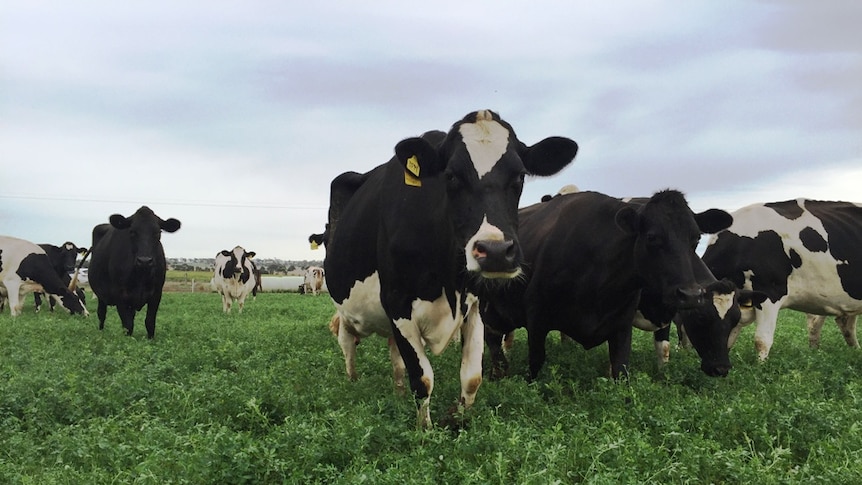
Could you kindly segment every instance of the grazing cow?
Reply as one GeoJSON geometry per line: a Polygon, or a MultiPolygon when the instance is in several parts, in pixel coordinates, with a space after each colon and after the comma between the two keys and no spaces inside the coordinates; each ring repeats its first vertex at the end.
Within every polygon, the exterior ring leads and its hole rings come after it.
{"type": "Polygon", "coordinates": [[[779,310],[784,307],[816,315],[831,315],[842,318],[844,336],[849,345],[858,346],[855,335],[855,316],[862,312],[862,205],[848,202],[822,201],[801,198],[780,202],[751,204],[733,213],[734,222],[729,228],[711,237],[702,259],[716,277],[729,279],[739,286],[764,292],[768,297],[761,309],[745,312],[740,325],[730,336],[730,345],[734,343],[742,326],[756,321],[755,345],[760,361],[767,359],[772,344],[779,310]]]}
{"type": "Polygon", "coordinates": [[[154,338],[156,318],[161,299],[167,269],[163,246],[160,241],[162,231],[172,233],[180,229],[180,221],[173,218],[163,220],[148,207],[142,206],[130,218],[116,213],[109,217],[110,224],[99,224],[93,228],[92,255],[88,273],[90,286],[98,301],[99,330],[103,330],[108,305],[115,306],[127,335],[132,336],[136,312],[147,306],[145,321],[148,339],[154,338]]]}
{"type": "Polygon", "coordinates": [[[468,114],[447,133],[435,131],[397,143],[393,159],[365,174],[349,172],[334,178],[331,187],[327,252],[324,265],[327,286],[336,307],[342,331],[362,335],[391,334],[404,361],[417,408],[417,422],[420,427],[430,426],[430,401],[434,380],[425,345],[435,354],[441,353],[452,339],[460,336],[462,349],[460,410],[472,405],[482,378],[481,368],[483,328],[477,305],[476,288],[494,288],[521,275],[521,250],[517,238],[517,207],[526,174],[553,175],[569,163],[576,156],[577,144],[568,138],[550,137],[529,148],[517,138],[510,125],[493,112],[485,110],[468,114]]]}
{"type": "Polygon", "coordinates": [[[214,287],[222,297],[224,313],[230,313],[233,301],[237,302],[239,314],[243,310],[244,302],[248,295],[253,293],[257,284],[257,278],[252,260],[256,253],[247,251],[240,246],[236,246],[232,251],[223,250],[216,254],[214,275],[212,281],[214,287]]]}
{"type": "Polygon", "coordinates": [[[23,307],[23,297],[27,292],[38,291],[53,295],[57,298],[62,306],[72,313],[89,314],[80,299],[67,285],[55,271],[49,258],[44,249],[31,242],[16,238],[4,236],[0,236],[0,283],[5,289],[5,298],[8,299],[12,317],[20,315],[23,307]]]}
{"type": "MultiPolygon", "coordinates": [[[[71,275],[75,270],[77,257],[86,253],[88,249],[77,247],[73,242],[66,242],[60,246],[48,244],[38,244],[46,252],[54,270],[67,286],[71,283],[71,275]]],[[[34,299],[36,312],[40,312],[42,292],[34,292],[34,299]]],[[[76,292],[83,303],[85,299],[85,295],[82,289],[77,289],[76,292]]],[[[55,304],[54,299],[49,299],[49,310],[53,311],[55,304]]]]}
{"type": "MultiPolygon", "coordinates": [[[[545,339],[550,330],[558,330],[588,349],[608,342],[611,376],[617,377],[628,367],[633,322],[644,292],[653,295],[650,306],[640,306],[649,321],[659,321],[666,325],[681,310],[703,308],[704,283],[713,279],[694,251],[702,232],[716,232],[732,223],[729,214],[716,208],[694,215],[681,192],[668,190],[657,193],[644,204],[630,203],[595,192],[583,192],[561,195],[521,210],[519,235],[528,269],[524,278],[483,299],[483,322],[498,333],[508,333],[521,326],[528,328],[529,378],[536,378],[545,361],[545,339]]],[[[725,341],[708,347],[715,352],[701,351],[702,369],[710,375],[725,375],[730,367],[725,341]]],[[[502,356],[499,337],[490,332],[488,342],[493,363],[502,356]]]]}
{"type": "Polygon", "coordinates": [[[321,290],[323,285],[325,272],[323,268],[316,266],[311,266],[307,268],[304,277],[305,293],[311,293],[316,296],[321,290]]]}

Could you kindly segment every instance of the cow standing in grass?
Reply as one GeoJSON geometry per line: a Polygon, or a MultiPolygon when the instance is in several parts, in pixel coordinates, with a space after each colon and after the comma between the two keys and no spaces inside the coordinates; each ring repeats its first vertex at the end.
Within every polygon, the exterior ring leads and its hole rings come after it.
{"type": "Polygon", "coordinates": [[[233,301],[236,301],[239,314],[243,311],[245,299],[254,292],[257,285],[257,278],[252,260],[256,253],[247,251],[240,246],[236,246],[232,251],[223,250],[216,254],[214,275],[212,281],[212,285],[222,297],[224,313],[230,313],[233,301]]]}
{"type": "MultiPolygon", "coordinates": [[[[856,316],[862,312],[862,205],[844,201],[820,201],[801,198],[778,202],[751,204],[732,213],[734,221],[730,227],[712,236],[704,253],[703,260],[716,277],[729,279],[739,286],[763,292],[769,297],[759,309],[751,309],[744,313],[740,326],[731,334],[730,345],[734,343],[742,326],[757,321],[754,338],[759,360],[766,360],[771,348],[780,308],[788,308],[816,315],[834,315],[849,346],[858,347],[856,335],[856,316]]],[[[817,344],[823,319],[814,319],[810,324],[810,339],[817,344]]]]}
{"type": "Polygon", "coordinates": [[[401,141],[395,146],[395,156],[388,162],[364,174],[348,172],[332,180],[325,267],[327,287],[336,306],[343,332],[348,325],[354,334],[391,333],[403,359],[416,402],[418,425],[430,426],[430,398],[435,380],[425,346],[438,355],[455,338],[461,337],[461,394],[458,410],[471,406],[482,379],[483,326],[478,310],[477,288],[495,288],[521,275],[521,251],[517,236],[517,208],[526,175],[553,175],[569,163],[576,154],[578,144],[567,138],[551,137],[529,148],[517,138],[511,126],[490,110],[471,113],[453,125],[448,133],[434,132],[401,141]]]}
{"type": "Polygon", "coordinates": [[[173,218],[163,220],[147,207],[143,205],[129,218],[119,214],[110,215],[108,224],[101,224],[94,227],[93,234],[92,257],[88,273],[90,286],[98,300],[99,330],[103,329],[109,304],[115,306],[127,335],[132,336],[136,312],[147,306],[145,321],[148,339],[154,338],[156,318],[162,295],[167,269],[163,246],[160,241],[162,231],[172,233],[180,229],[180,221],[173,218]]]}

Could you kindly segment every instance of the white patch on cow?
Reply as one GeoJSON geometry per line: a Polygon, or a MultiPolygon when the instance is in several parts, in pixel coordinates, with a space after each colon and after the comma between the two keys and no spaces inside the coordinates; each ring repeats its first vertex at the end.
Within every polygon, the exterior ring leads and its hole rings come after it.
{"type": "Polygon", "coordinates": [[[362,281],[357,281],[351,289],[347,298],[340,303],[334,303],[341,317],[341,325],[349,327],[348,331],[358,337],[364,337],[374,334],[389,338],[392,334],[390,321],[384,310],[380,301],[380,282],[378,272],[374,273],[362,281]]]}
{"type": "Polygon", "coordinates": [[[728,294],[713,292],[713,305],[720,319],[724,319],[728,311],[732,308],[734,301],[735,291],[728,294]]]}
{"type": "Polygon", "coordinates": [[[498,122],[494,120],[489,116],[482,116],[481,111],[475,123],[464,123],[459,127],[459,131],[480,179],[492,170],[507,149],[510,132],[498,122]]]}

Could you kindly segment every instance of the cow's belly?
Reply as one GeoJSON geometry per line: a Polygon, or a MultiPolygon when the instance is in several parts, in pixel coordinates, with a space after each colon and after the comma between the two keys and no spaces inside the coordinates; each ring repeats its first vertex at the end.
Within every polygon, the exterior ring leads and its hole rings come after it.
{"type": "Polygon", "coordinates": [[[788,295],[784,302],[783,307],[814,314],[831,315],[854,314],[862,312],[862,300],[854,299],[842,288],[834,263],[818,271],[794,272],[788,279],[788,295]]]}
{"type": "Polygon", "coordinates": [[[230,298],[237,299],[247,294],[251,291],[252,284],[244,284],[238,280],[230,279],[226,279],[221,283],[222,293],[230,298]]]}
{"type": "Polygon", "coordinates": [[[340,304],[335,301],[335,306],[341,317],[341,324],[349,327],[350,333],[360,337],[364,337],[375,334],[385,337],[392,336],[391,323],[382,306],[380,299],[380,284],[378,272],[374,273],[364,280],[355,282],[354,286],[350,289],[349,296],[340,304]]]}

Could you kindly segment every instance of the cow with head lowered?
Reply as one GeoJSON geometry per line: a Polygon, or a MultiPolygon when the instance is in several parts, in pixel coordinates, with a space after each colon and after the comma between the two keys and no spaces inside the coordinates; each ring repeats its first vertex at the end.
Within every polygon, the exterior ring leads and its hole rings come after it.
{"type": "MultiPolygon", "coordinates": [[[[730,227],[712,236],[703,255],[703,260],[716,277],[729,279],[738,285],[765,293],[768,297],[760,309],[751,309],[743,314],[741,326],[757,321],[754,339],[759,360],[767,359],[772,345],[779,309],[788,308],[811,314],[836,316],[848,345],[858,346],[855,329],[856,316],[862,312],[862,205],[844,201],[822,201],[800,198],[787,201],[751,204],[732,213],[734,221],[730,227]]],[[[811,321],[812,343],[816,343],[823,318],[811,321]]],[[[731,335],[730,346],[734,343],[739,333],[738,329],[731,335]]]]}
{"type": "MultiPolygon", "coordinates": [[[[87,253],[87,248],[80,248],[72,242],[67,241],[60,246],[56,246],[51,244],[39,244],[48,257],[54,270],[67,286],[71,283],[71,275],[76,269],[76,261],[78,256],[87,253]]],[[[40,312],[42,292],[34,292],[34,299],[36,312],[40,312]]],[[[84,303],[85,295],[83,289],[73,289],[84,303]]],[[[49,299],[49,307],[52,312],[55,304],[54,299],[49,299]]]]}
{"type": "Polygon", "coordinates": [[[88,273],[90,286],[98,301],[97,313],[99,321],[99,330],[103,329],[108,306],[115,306],[127,335],[132,336],[136,312],[147,306],[145,321],[148,339],[154,338],[156,318],[161,299],[167,269],[163,246],[160,240],[162,231],[172,233],[180,229],[180,221],[173,218],[163,220],[146,206],[142,206],[132,215],[128,217],[118,214],[110,215],[108,224],[99,224],[93,228],[92,255],[88,273]]]}
{"type": "MultiPolygon", "coordinates": [[[[512,283],[503,291],[481,296],[484,324],[491,330],[487,341],[495,368],[502,355],[499,336],[520,327],[527,327],[530,379],[536,378],[545,361],[545,338],[550,331],[557,330],[590,349],[607,341],[611,376],[617,377],[628,369],[633,323],[644,293],[654,295],[653,308],[643,309],[657,321],[669,322],[678,312],[703,307],[705,269],[694,251],[702,232],[715,232],[731,224],[730,215],[715,208],[695,215],[679,191],[667,190],[655,194],[644,204],[629,203],[597,192],[582,192],[559,196],[521,210],[519,234],[527,269],[524,279],[512,283]]],[[[724,350],[713,356],[701,351],[703,371],[711,375],[725,375],[730,366],[725,340],[712,347],[724,350]]]]}
{"type": "Polygon", "coordinates": [[[68,288],[68,282],[61,279],[54,269],[50,260],[44,249],[32,242],[12,237],[0,236],[0,286],[3,286],[8,299],[12,316],[20,316],[23,306],[23,297],[27,292],[40,291],[56,297],[62,306],[70,312],[88,315],[87,311],[77,294],[68,288]]]}
{"type": "Polygon", "coordinates": [[[467,408],[473,403],[482,380],[483,325],[478,310],[477,288],[491,291],[521,274],[521,251],[517,233],[517,208],[526,175],[552,175],[572,161],[578,144],[567,138],[551,137],[529,147],[518,139],[511,126],[492,111],[471,112],[445,133],[437,131],[398,142],[393,159],[364,174],[347,172],[332,181],[326,256],[324,264],[327,286],[341,322],[340,335],[392,334],[405,366],[417,407],[417,421],[420,428],[430,426],[430,399],[435,381],[425,347],[439,355],[452,340],[461,337],[461,395],[458,408],[467,408]]]}
{"type": "Polygon", "coordinates": [[[215,267],[212,285],[222,297],[223,313],[230,313],[234,301],[236,300],[239,314],[243,311],[245,299],[254,292],[257,285],[257,277],[252,259],[257,253],[247,251],[240,246],[236,246],[232,251],[222,250],[215,255],[215,267]]]}

